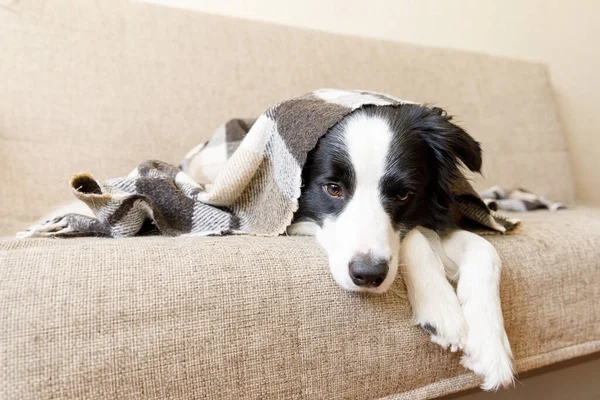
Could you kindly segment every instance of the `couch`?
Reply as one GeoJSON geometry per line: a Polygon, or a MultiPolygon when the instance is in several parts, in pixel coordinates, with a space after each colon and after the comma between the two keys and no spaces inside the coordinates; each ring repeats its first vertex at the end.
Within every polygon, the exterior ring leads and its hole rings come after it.
{"type": "Polygon", "coordinates": [[[229,117],[255,117],[274,102],[321,87],[368,89],[441,106],[484,145],[484,176],[473,176],[474,186],[520,186],[570,205],[566,211],[521,213],[523,224],[519,234],[487,237],[500,252],[504,266],[501,287],[503,313],[518,373],[600,351],[600,206],[577,204],[568,151],[546,68],[539,64],[477,54],[331,34],[117,0],[40,2],[24,0],[0,6],[0,77],[0,237],[0,301],[0,399],[62,399],[147,398],[151,399],[248,398],[357,398],[420,399],[442,396],[479,385],[482,380],[459,365],[459,356],[430,343],[428,333],[411,324],[410,306],[395,288],[381,297],[345,293],[331,278],[325,256],[311,238],[206,237],[105,239],[101,238],[17,240],[10,238],[57,204],[70,198],[67,181],[73,173],[87,171],[102,179],[126,174],[143,159],[155,158],[174,163],[229,117]]]}

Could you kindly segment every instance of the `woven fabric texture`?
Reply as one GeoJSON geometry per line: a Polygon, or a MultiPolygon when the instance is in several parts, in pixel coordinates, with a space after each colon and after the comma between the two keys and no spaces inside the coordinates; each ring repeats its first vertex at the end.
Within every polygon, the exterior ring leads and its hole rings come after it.
{"type": "MultiPolygon", "coordinates": [[[[400,100],[384,94],[333,89],[320,89],[299,97],[285,100],[268,108],[254,123],[247,123],[240,119],[231,120],[218,129],[209,141],[192,149],[182,163],[182,169],[157,160],[144,161],[126,176],[99,181],[88,173],[77,174],[70,180],[73,193],[93,211],[94,217],[70,212],[48,220],[17,234],[18,237],[75,237],[86,236],[118,238],[147,235],[149,231],[162,235],[175,236],[186,234],[207,235],[249,234],[259,236],[277,236],[286,232],[298,208],[302,185],[302,173],[308,155],[320,138],[354,112],[364,107],[389,107],[402,114],[416,108],[447,121],[451,119],[440,109],[432,109],[400,100]],[[203,181],[197,178],[209,175],[208,171],[215,174],[214,179],[203,181]]],[[[448,190],[452,195],[450,211],[458,222],[469,220],[481,230],[504,233],[518,227],[519,221],[490,210],[462,172],[456,172],[448,184],[448,190]]]]}
{"type": "MultiPolygon", "coordinates": [[[[0,399],[84,398],[89,399],[116,398],[188,399],[209,398],[376,398],[388,396],[415,399],[432,397],[480,384],[479,379],[459,365],[459,357],[431,343],[426,332],[410,324],[410,306],[393,290],[384,296],[366,296],[344,292],[331,278],[325,256],[311,238],[275,237],[174,238],[147,237],[123,239],[41,239],[0,241],[0,375],[0,399]]],[[[519,214],[523,222],[521,234],[486,237],[499,249],[504,265],[501,294],[506,327],[519,372],[600,350],[600,253],[592,251],[600,241],[600,209],[579,208],[552,213],[543,211],[519,214]]]]}
{"type": "Polygon", "coordinates": [[[158,159],[175,165],[191,147],[208,139],[216,127],[232,117],[253,117],[261,114],[270,104],[324,87],[367,90],[395,94],[420,103],[431,103],[442,108],[481,143],[485,152],[483,176],[475,178],[474,187],[479,190],[495,185],[509,188],[522,187],[556,201],[570,204],[574,197],[573,180],[565,141],[545,66],[498,57],[337,35],[209,15],[121,0],[82,1],[52,0],[52,5],[34,0],[20,0],[0,9],[0,30],[2,86],[0,97],[0,234],[9,235],[26,228],[57,204],[72,198],[67,184],[73,174],[86,171],[101,180],[126,174],[144,160],[158,159]]]}

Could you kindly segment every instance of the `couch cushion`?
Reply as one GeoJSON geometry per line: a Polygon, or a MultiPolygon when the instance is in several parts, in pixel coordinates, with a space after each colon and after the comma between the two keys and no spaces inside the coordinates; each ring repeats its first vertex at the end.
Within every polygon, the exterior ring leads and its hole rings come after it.
{"type": "Polygon", "coordinates": [[[72,174],[87,171],[102,179],[127,174],[141,161],[153,158],[176,164],[190,148],[206,139],[213,130],[229,118],[259,116],[270,104],[322,87],[380,91],[416,101],[429,102],[448,109],[483,144],[485,181],[479,176],[475,186],[520,186],[558,201],[571,202],[574,192],[567,150],[546,70],[542,65],[490,56],[324,33],[117,0],[89,1],[53,0],[51,8],[46,2],[22,0],[0,8],[0,35],[2,39],[0,111],[0,235],[19,231],[56,204],[68,198],[68,181],[72,174]]]}
{"type": "MultiPolygon", "coordinates": [[[[0,399],[76,398],[94,399],[124,397],[143,398],[374,398],[392,395],[396,398],[416,399],[437,396],[477,385],[479,379],[458,365],[459,357],[429,342],[426,332],[410,325],[410,307],[395,290],[383,296],[357,295],[340,290],[329,274],[325,256],[310,238],[277,237],[170,238],[148,237],[125,239],[88,239],[0,241],[0,378],[0,399]]],[[[600,350],[600,209],[579,209],[555,212],[535,212],[521,215],[525,222],[520,235],[488,237],[500,251],[505,266],[501,291],[506,325],[519,372],[600,350]]]]}

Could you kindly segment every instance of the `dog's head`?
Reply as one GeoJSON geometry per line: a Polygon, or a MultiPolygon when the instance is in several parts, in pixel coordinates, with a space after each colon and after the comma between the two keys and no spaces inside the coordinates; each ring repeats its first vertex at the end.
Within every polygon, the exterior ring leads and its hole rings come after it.
{"type": "Polygon", "coordinates": [[[309,156],[303,171],[303,185],[299,208],[295,217],[295,230],[301,233],[310,225],[317,240],[327,253],[332,274],[339,285],[348,290],[382,293],[389,289],[397,273],[400,239],[403,233],[418,225],[435,228],[451,227],[449,182],[459,173],[460,161],[473,172],[481,169],[481,150],[479,144],[462,129],[453,123],[443,110],[416,105],[404,105],[397,107],[366,107],[352,113],[323,136],[309,156]]]}

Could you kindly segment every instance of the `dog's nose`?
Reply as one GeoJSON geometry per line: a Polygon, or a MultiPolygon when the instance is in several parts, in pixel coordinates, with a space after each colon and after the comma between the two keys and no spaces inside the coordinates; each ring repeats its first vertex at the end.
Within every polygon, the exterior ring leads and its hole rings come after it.
{"type": "Polygon", "coordinates": [[[384,281],[387,276],[389,268],[387,261],[358,259],[350,262],[349,267],[349,273],[354,284],[358,286],[367,286],[378,287],[384,281]]]}

